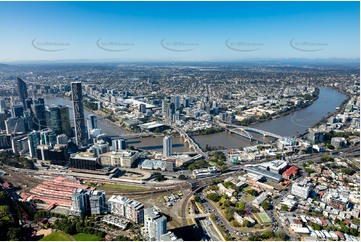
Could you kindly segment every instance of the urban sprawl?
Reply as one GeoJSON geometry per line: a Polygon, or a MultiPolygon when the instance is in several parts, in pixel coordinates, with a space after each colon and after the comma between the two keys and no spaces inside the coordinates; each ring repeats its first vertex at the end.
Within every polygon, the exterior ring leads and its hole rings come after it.
{"type": "Polygon", "coordinates": [[[0,228],[0,240],[38,240],[56,235],[63,240],[140,240],[164,241],[185,240],[312,240],[360,240],[360,118],[359,67],[331,64],[272,64],[268,63],[240,64],[233,63],[179,64],[112,64],[0,65],[0,228]],[[320,110],[325,115],[309,124],[310,117],[306,115],[292,119],[292,115],[307,109],[326,98],[322,93],[323,89],[343,95],[344,99],[331,110],[320,110]],[[290,117],[291,122],[302,129],[286,135],[270,129],[264,130],[257,125],[283,118],[290,117]],[[222,135],[222,139],[215,145],[198,141],[197,137],[216,137],[222,135]],[[225,136],[243,142],[235,148],[221,141],[225,136]],[[149,145],[143,148],[137,145],[146,139],[149,145]],[[50,103],[51,99],[64,101],[64,103],[50,103]]]}

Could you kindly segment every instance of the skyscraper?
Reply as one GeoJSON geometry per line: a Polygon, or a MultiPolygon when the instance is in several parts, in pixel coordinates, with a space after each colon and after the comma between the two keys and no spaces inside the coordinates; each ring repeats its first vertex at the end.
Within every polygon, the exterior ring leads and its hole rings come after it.
{"type": "Polygon", "coordinates": [[[5,122],[8,117],[6,113],[2,111],[0,111],[0,129],[4,130],[6,129],[5,124],[5,122]]]}
{"type": "Polygon", "coordinates": [[[97,128],[97,119],[96,115],[91,114],[91,116],[90,114],[87,120],[87,124],[88,136],[89,140],[91,137],[91,132],[92,130],[97,128]]]}
{"type": "Polygon", "coordinates": [[[11,117],[13,118],[8,118],[5,122],[6,133],[8,134],[12,134],[18,132],[25,132],[25,128],[24,119],[15,117],[11,117]]]}
{"type": "Polygon", "coordinates": [[[28,134],[28,142],[30,157],[34,158],[35,156],[36,158],[36,151],[37,147],[40,143],[40,132],[38,131],[34,131],[28,134]]]}
{"type": "Polygon", "coordinates": [[[180,107],[180,97],[177,95],[173,97],[174,99],[175,110],[178,110],[180,107]]]}
{"type": "Polygon", "coordinates": [[[52,129],[53,132],[57,135],[62,134],[62,127],[61,120],[60,109],[58,106],[52,105],[54,106],[47,107],[46,110],[46,123],[48,128],[52,129]]]}
{"type": "Polygon", "coordinates": [[[40,130],[46,128],[46,115],[45,108],[44,99],[40,98],[36,100],[34,100],[33,112],[35,116],[34,121],[34,129],[40,130]]]}
{"type": "Polygon", "coordinates": [[[75,123],[75,134],[76,142],[78,146],[85,146],[87,141],[86,132],[83,103],[82,98],[82,87],[81,82],[72,82],[71,84],[72,96],[74,115],[75,123]]]}
{"type": "Polygon", "coordinates": [[[97,119],[96,115],[93,114],[89,115],[89,116],[91,128],[92,129],[96,129],[97,127],[97,119]]]}
{"type": "Polygon", "coordinates": [[[2,98],[0,100],[0,112],[1,112],[5,111],[6,107],[6,100],[2,98]]]}
{"type": "Polygon", "coordinates": [[[168,157],[172,155],[172,140],[171,136],[165,136],[163,139],[163,155],[164,157],[168,157]]]}
{"type": "Polygon", "coordinates": [[[21,105],[13,105],[11,109],[12,117],[17,117],[19,118],[23,116],[24,114],[24,107],[21,105]]]}
{"type": "Polygon", "coordinates": [[[23,104],[23,107],[26,108],[25,99],[27,99],[28,98],[27,87],[26,83],[21,79],[17,77],[17,84],[16,91],[20,98],[23,104]]]}
{"type": "Polygon", "coordinates": [[[71,137],[72,133],[71,132],[70,118],[69,113],[69,107],[67,106],[60,106],[60,113],[61,119],[62,133],[68,135],[66,136],[71,137]]]}

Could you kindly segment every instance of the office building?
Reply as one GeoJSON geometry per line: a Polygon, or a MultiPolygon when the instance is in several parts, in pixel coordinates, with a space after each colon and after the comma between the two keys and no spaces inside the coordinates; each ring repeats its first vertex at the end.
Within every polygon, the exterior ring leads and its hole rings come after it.
{"type": "Polygon", "coordinates": [[[83,147],[86,146],[87,142],[86,131],[84,115],[83,101],[82,98],[82,86],[81,82],[72,82],[71,84],[72,96],[73,108],[74,112],[75,130],[76,145],[83,147]]]}
{"type": "Polygon", "coordinates": [[[70,121],[69,108],[68,106],[59,106],[60,111],[61,123],[61,127],[62,133],[70,137],[72,136],[71,129],[70,121]]]}
{"type": "Polygon", "coordinates": [[[36,151],[36,156],[38,160],[48,161],[52,164],[59,165],[66,165],[68,160],[68,156],[67,147],[66,145],[58,145],[58,144],[53,146],[49,145],[38,145],[36,151]]]}
{"type": "Polygon", "coordinates": [[[282,173],[286,168],[288,165],[289,164],[285,161],[281,160],[272,160],[274,161],[264,162],[260,164],[259,163],[259,168],[261,168],[272,172],[278,174],[282,174],[282,173]]]}
{"type": "Polygon", "coordinates": [[[144,229],[146,240],[153,241],[159,241],[161,240],[161,236],[167,233],[167,218],[158,211],[153,207],[145,209],[144,210],[144,229]]]}
{"type": "Polygon", "coordinates": [[[36,150],[38,145],[40,145],[40,132],[38,131],[34,131],[28,134],[28,140],[29,154],[32,158],[36,157],[36,150]]]}
{"type": "Polygon", "coordinates": [[[64,134],[60,134],[62,135],[58,135],[56,138],[56,143],[59,144],[67,144],[68,142],[68,136],[64,134]]]}
{"type": "Polygon", "coordinates": [[[82,169],[95,170],[99,164],[99,158],[95,157],[93,153],[87,152],[83,152],[79,153],[74,155],[75,156],[70,157],[70,167],[76,168],[78,169],[82,169]]]}
{"type": "Polygon", "coordinates": [[[126,143],[124,139],[113,139],[112,142],[112,150],[114,151],[118,151],[126,149],[126,143]]]}
{"type": "Polygon", "coordinates": [[[34,100],[33,112],[35,117],[34,120],[34,129],[41,130],[45,128],[46,128],[46,112],[45,108],[44,99],[40,99],[34,100]]]}
{"type": "Polygon", "coordinates": [[[135,223],[139,224],[143,223],[144,219],[144,205],[141,203],[137,201],[133,200],[117,195],[113,195],[108,201],[108,207],[109,211],[111,214],[123,217],[132,221],[135,223]]]}
{"type": "Polygon", "coordinates": [[[146,105],[144,104],[140,104],[139,107],[139,112],[142,113],[146,113],[146,105]]]}
{"type": "Polygon", "coordinates": [[[47,127],[51,129],[56,135],[62,134],[62,126],[61,122],[60,109],[58,106],[53,105],[51,106],[47,106],[46,109],[46,121],[47,127]]]}
{"type": "Polygon", "coordinates": [[[180,97],[177,95],[173,97],[174,101],[172,102],[174,102],[174,106],[175,110],[179,110],[180,108],[180,97]]]}
{"type": "Polygon", "coordinates": [[[9,135],[0,134],[0,149],[8,149],[12,147],[11,144],[11,136],[9,135]]]}
{"type": "Polygon", "coordinates": [[[251,174],[258,176],[262,176],[275,182],[279,182],[282,180],[282,176],[279,174],[271,172],[265,169],[260,168],[257,166],[247,166],[243,169],[246,171],[251,174]]]}
{"type": "Polygon", "coordinates": [[[0,129],[2,130],[6,130],[5,123],[6,119],[7,121],[8,116],[4,111],[0,111],[0,129]]]}
{"type": "Polygon", "coordinates": [[[89,139],[93,137],[91,137],[91,132],[93,129],[97,129],[97,119],[96,115],[92,115],[94,114],[90,115],[89,116],[87,120],[87,124],[88,136],[89,139]]]}
{"type": "Polygon", "coordinates": [[[318,130],[314,128],[310,128],[309,131],[308,137],[311,142],[315,144],[320,143],[322,143],[324,141],[325,133],[324,131],[318,130]]]}
{"type": "Polygon", "coordinates": [[[219,116],[219,120],[224,123],[232,123],[234,119],[234,115],[233,115],[229,113],[225,112],[226,113],[220,113],[219,116]]]}
{"type": "Polygon", "coordinates": [[[122,150],[120,151],[113,151],[101,154],[100,155],[100,161],[102,166],[123,167],[127,168],[131,168],[137,159],[139,155],[139,151],[122,150]]]}
{"type": "Polygon", "coordinates": [[[300,197],[304,199],[307,199],[310,191],[309,188],[310,187],[300,185],[300,184],[295,183],[292,185],[291,194],[299,197],[300,197]]]}
{"type": "Polygon", "coordinates": [[[0,112],[4,112],[6,108],[6,100],[2,98],[0,98],[0,112]]]}
{"type": "Polygon", "coordinates": [[[40,143],[44,145],[55,145],[57,141],[56,138],[56,134],[51,131],[53,130],[46,129],[48,130],[44,130],[40,131],[40,138],[41,142],[40,143]]]}
{"type": "Polygon", "coordinates": [[[170,157],[172,154],[172,140],[171,136],[165,136],[163,139],[163,156],[166,157],[170,157]]]}
{"type": "Polygon", "coordinates": [[[23,115],[22,119],[24,120],[24,124],[25,132],[29,132],[33,130],[33,118],[32,114],[30,110],[26,110],[23,114],[23,115]]]}
{"type": "Polygon", "coordinates": [[[93,115],[89,115],[90,125],[91,125],[91,129],[96,129],[97,127],[97,116],[92,114],[93,115]]]}
{"type": "Polygon", "coordinates": [[[24,107],[21,105],[15,105],[11,107],[11,109],[12,117],[16,117],[20,118],[24,116],[24,107]]]}
{"type": "Polygon", "coordinates": [[[25,82],[21,79],[17,77],[17,82],[16,91],[19,97],[23,104],[23,107],[26,108],[25,99],[29,98],[28,97],[27,86],[25,82]]]}
{"type": "Polygon", "coordinates": [[[88,151],[94,153],[95,156],[97,157],[101,156],[99,155],[105,153],[109,151],[109,144],[106,142],[102,140],[101,140],[99,141],[98,141],[88,149],[88,151]]]}
{"type": "Polygon", "coordinates": [[[32,109],[33,101],[31,98],[27,98],[25,101],[25,103],[26,109],[32,110],[30,109],[32,109]]]}
{"type": "Polygon", "coordinates": [[[7,118],[9,119],[5,120],[5,126],[6,132],[7,134],[11,134],[21,132],[25,132],[25,128],[24,119],[22,119],[17,117],[13,117],[11,118],[7,118]]]}
{"type": "Polygon", "coordinates": [[[347,144],[347,140],[343,137],[335,137],[331,138],[331,145],[333,145],[336,149],[341,147],[345,147],[347,144]]]}
{"type": "Polygon", "coordinates": [[[22,155],[27,153],[29,151],[28,140],[26,133],[25,135],[21,135],[13,137],[11,140],[12,149],[14,154],[18,154],[22,155]]]}

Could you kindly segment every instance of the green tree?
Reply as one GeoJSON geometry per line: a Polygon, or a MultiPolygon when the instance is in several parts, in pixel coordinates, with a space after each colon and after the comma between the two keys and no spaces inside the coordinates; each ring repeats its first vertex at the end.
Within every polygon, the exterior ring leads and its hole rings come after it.
{"type": "Polygon", "coordinates": [[[243,215],[246,207],[246,204],[243,202],[241,201],[237,203],[236,206],[237,212],[241,215],[243,215]]]}
{"type": "Polygon", "coordinates": [[[188,178],[183,174],[182,174],[178,176],[178,179],[181,180],[185,180],[188,178]]]}
{"type": "Polygon", "coordinates": [[[199,203],[201,200],[200,196],[196,195],[194,198],[194,201],[199,203]]]}
{"type": "Polygon", "coordinates": [[[206,197],[212,201],[214,202],[218,202],[220,198],[219,197],[216,193],[211,193],[206,196],[206,197]]]}
{"type": "Polygon", "coordinates": [[[282,205],[281,208],[282,211],[288,211],[288,207],[286,205],[282,205]]]}
{"type": "Polygon", "coordinates": [[[269,231],[266,231],[261,234],[261,238],[264,239],[269,239],[273,237],[273,233],[272,232],[268,230],[269,231]]]}
{"type": "Polygon", "coordinates": [[[21,229],[18,227],[10,227],[7,233],[8,239],[12,241],[21,240],[21,229]]]}
{"type": "Polygon", "coordinates": [[[261,204],[262,208],[266,210],[270,210],[272,207],[270,204],[267,200],[263,201],[261,204]]]}
{"type": "Polygon", "coordinates": [[[252,227],[251,221],[250,223],[248,220],[244,220],[242,224],[243,227],[252,227]]]}

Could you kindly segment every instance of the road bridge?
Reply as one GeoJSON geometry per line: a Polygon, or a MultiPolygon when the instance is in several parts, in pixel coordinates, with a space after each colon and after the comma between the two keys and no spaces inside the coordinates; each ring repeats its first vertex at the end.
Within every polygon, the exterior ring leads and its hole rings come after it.
{"type": "Polygon", "coordinates": [[[283,137],[277,134],[270,132],[259,129],[246,126],[229,125],[227,126],[233,127],[233,129],[229,129],[229,128],[227,129],[234,132],[237,130],[244,132],[247,136],[250,139],[254,137],[249,133],[251,132],[260,134],[266,137],[269,137],[279,139],[283,138],[283,137]]]}

